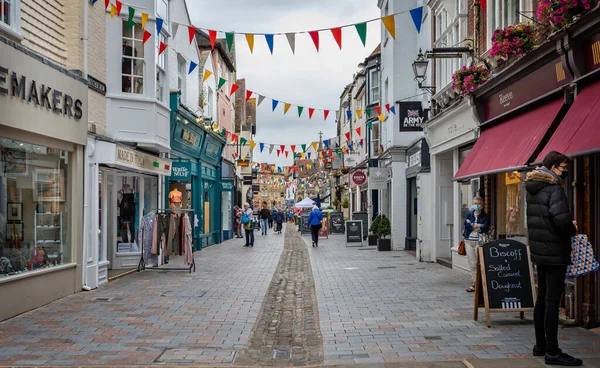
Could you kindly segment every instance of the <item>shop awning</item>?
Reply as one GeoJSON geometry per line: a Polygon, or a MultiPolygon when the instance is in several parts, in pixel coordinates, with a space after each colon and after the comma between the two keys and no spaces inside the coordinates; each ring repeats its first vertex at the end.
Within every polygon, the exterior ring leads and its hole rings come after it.
{"type": "Polygon", "coordinates": [[[576,156],[591,153],[596,151],[600,151],[600,81],[582,89],[560,125],[548,143],[541,152],[536,161],[540,163],[548,152],[552,151],[557,151],[570,156],[576,156]]]}
{"type": "Polygon", "coordinates": [[[560,98],[483,131],[465,161],[454,176],[454,180],[462,180],[482,175],[523,169],[527,167],[528,162],[538,147],[543,137],[557,116],[563,104],[564,99],[560,98]]]}

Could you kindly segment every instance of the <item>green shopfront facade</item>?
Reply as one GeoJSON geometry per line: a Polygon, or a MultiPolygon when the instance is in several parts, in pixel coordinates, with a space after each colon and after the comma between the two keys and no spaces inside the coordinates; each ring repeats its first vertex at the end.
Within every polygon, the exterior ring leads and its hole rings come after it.
{"type": "Polygon", "coordinates": [[[165,179],[165,208],[176,208],[172,199],[178,197],[172,193],[181,193],[181,208],[194,210],[192,221],[194,247],[197,249],[222,242],[221,189],[221,155],[225,142],[221,136],[200,126],[196,122],[196,115],[180,104],[178,91],[171,93],[171,144],[172,176],[165,179]]]}

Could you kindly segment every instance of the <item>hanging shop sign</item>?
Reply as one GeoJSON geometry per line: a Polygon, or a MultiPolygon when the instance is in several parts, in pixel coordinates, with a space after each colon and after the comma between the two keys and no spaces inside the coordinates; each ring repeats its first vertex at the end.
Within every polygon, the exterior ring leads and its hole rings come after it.
{"type": "Polygon", "coordinates": [[[367,177],[366,173],[362,170],[357,170],[352,173],[351,176],[352,181],[353,185],[355,185],[359,186],[365,184],[367,181],[367,177]]]}
{"type": "Polygon", "coordinates": [[[413,177],[417,174],[421,172],[430,172],[430,156],[429,147],[426,140],[423,138],[417,142],[407,149],[407,160],[406,177],[413,177]]]}
{"type": "Polygon", "coordinates": [[[221,187],[222,191],[234,191],[234,185],[233,181],[222,181],[221,183],[221,187]]]}
{"type": "Polygon", "coordinates": [[[399,110],[399,131],[403,132],[412,131],[423,131],[423,126],[426,121],[425,113],[423,110],[421,101],[404,101],[398,102],[399,110]]]}
{"type": "Polygon", "coordinates": [[[175,181],[191,181],[191,162],[187,161],[172,161],[172,172],[170,180],[175,181]]]}
{"type": "Polygon", "coordinates": [[[371,168],[369,172],[369,179],[370,189],[374,190],[375,189],[383,189],[387,188],[388,183],[391,176],[391,168],[385,168],[377,167],[375,168],[371,168]]]}

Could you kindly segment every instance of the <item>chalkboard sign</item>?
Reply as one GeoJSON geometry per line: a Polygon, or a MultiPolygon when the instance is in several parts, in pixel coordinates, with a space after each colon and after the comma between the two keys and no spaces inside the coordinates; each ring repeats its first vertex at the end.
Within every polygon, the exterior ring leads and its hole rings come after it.
{"type": "Polygon", "coordinates": [[[307,235],[311,234],[311,231],[309,223],[309,214],[302,214],[301,217],[301,235],[307,235]]]}
{"type": "Polygon", "coordinates": [[[342,212],[334,212],[329,214],[330,222],[330,234],[345,234],[344,217],[342,212]]]}
{"type": "Polygon", "coordinates": [[[363,231],[362,229],[363,240],[366,240],[368,235],[368,213],[366,212],[355,212],[353,213],[352,214],[352,220],[362,221],[363,231]]]}
{"type": "Polygon", "coordinates": [[[534,295],[533,274],[530,257],[529,247],[522,243],[508,239],[501,239],[486,244],[479,248],[475,300],[475,320],[477,320],[478,307],[485,306],[488,328],[491,324],[490,312],[521,312],[522,319],[524,311],[533,311],[534,305],[534,295]]]}
{"type": "Polygon", "coordinates": [[[362,221],[352,220],[354,221],[346,221],[345,225],[346,229],[346,243],[362,243],[362,236],[363,236],[362,232],[363,228],[362,221]]]}

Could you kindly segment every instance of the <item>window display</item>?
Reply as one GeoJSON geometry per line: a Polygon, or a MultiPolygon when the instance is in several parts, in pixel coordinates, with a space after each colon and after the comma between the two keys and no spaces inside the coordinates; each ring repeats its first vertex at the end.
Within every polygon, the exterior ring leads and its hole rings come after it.
{"type": "Polygon", "coordinates": [[[71,251],[68,224],[67,176],[69,165],[68,152],[0,137],[0,278],[40,269],[47,268],[71,262],[71,251]]]}
{"type": "Polygon", "coordinates": [[[525,189],[525,184],[523,174],[518,172],[497,174],[498,189],[497,198],[497,209],[498,213],[497,222],[498,229],[497,230],[498,235],[502,237],[513,238],[517,237],[526,242],[527,234],[526,226],[525,189]]]}
{"type": "Polygon", "coordinates": [[[138,252],[139,248],[135,239],[137,239],[138,210],[139,180],[137,177],[128,177],[122,176],[121,178],[121,186],[117,193],[118,212],[117,247],[117,252],[138,252]]]}

